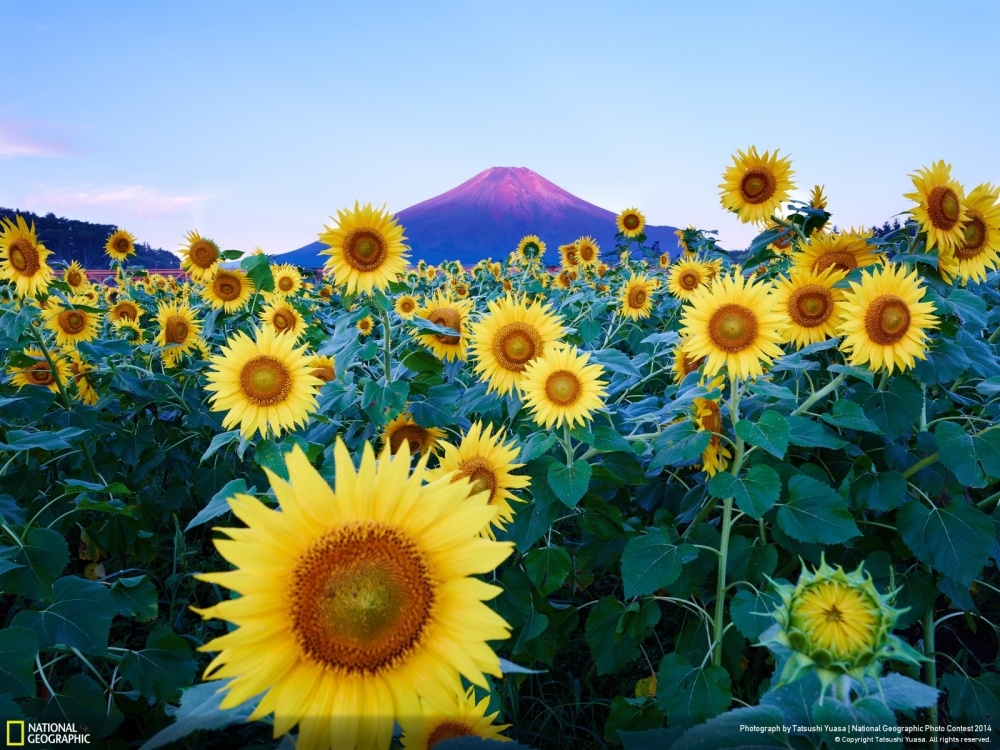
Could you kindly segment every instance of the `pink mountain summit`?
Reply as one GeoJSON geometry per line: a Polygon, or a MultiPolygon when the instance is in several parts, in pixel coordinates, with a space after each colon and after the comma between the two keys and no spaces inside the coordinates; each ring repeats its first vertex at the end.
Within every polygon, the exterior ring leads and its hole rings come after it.
{"type": "MultiPolygon", "coordinates": [[[[413,262],[422,259],[434,264],[447,260],[457,260],[468,265],[487,257],[499,260],[515,249],[525,235],[536,234],[548,245],[547,262],[558,263],[557,247],[583,236],[593,236],[603,250],[614,250],[617,213],[597,206],[574,196],[528,168],[494,167],[478,174],[455,188],[399,212],[397,218],[404,227],[413,262]]],[[[317,254],[327,247],[318,241],[280,257],[280,261],[307,267],[321,266],[326,258],[317,254]]],[[[675,255],[679,252],[674,228],[646,226],[647,246],[659,240],[661,250],[675,255]]]]}

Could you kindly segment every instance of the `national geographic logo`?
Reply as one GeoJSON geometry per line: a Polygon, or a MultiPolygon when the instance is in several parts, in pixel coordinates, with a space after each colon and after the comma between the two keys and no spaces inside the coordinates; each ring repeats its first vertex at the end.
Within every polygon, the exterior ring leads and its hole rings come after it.
{"type": "Polygon", "coordinates": [[[6,725],[6,747],[21,747],[30,746],[43,747],[81,745],[90,745],[90,734],[78,731],[74,723],[27,723],[22,720],[7,720],[6,725]]]}

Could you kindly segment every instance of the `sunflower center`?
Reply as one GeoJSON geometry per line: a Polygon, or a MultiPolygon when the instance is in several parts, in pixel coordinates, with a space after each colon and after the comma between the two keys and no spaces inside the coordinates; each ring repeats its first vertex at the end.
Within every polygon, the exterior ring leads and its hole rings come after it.
{"type": "Polygon", "coordinates": [[[193,263],[203,269],[211,267],[216,261],[218,257],[218,250],[213,244],[206,242],[198,242],[190,249],[189,256],[193,263]]]}
{"type": "Polygon", "coordinates": [[[793,606],[791,614],[793,626],[801,629],[815,646],[828,650],[839,658],[849,658],[856,655],[861,651],[876,645],[879,605],[863,592],[832,582],[821,582],[806,589],[793,606]]]}
{"type": "Polygon", "coordinates": [[[217,296],[225,302],[229,302],[237,299],[240,295],[242,290],[242,286],[239,280],[235,277],[228,274],[218,274],[213,282],[213,290],[217,296]]]}
{"type": "Polygon", "coordinates": [[[577,401],[581,395],[582,391],[581,383],[575,374],[566,370],[557,370],[550,375],[546,381],[545,387],[546,395],[551,402],[563,407],[571,405],[577,401]]]}
{"type": "Polygon", "coordinates": [[[118,238],[114,244],[114,248],[119,252],[125,252],[130,249],[131,244],[128,239],[122,238],[118,238]]]}
{"type": "Polygon", "coordinates": [[[365,675],[375,674],[402,661],[419,645],[432,618],[435,601],[435,588],[425,556],[408,536],[395,529],[374,521],[355,521],[325,535],[301,556],[293,572],[289,598],[293,631],[302,650],[315,661],[339,671],[365,675]]]}
{"type": "Polygon", "coordinates": [[[583,247],[579,250],[580,258],[586,262],[590,262],[594,257],[594,248],[588,245],[583,247]]]}
{"type": "Polygon", "coordinates": [[[960,203],[956,194],[951,188],[939,186],[931,190],[927,199],[928,204],[927,209],[929,217],[934,227],[946,231],[952,229],[958,221],[960,210],[960,203]]]}
{"type": "Polygon", "coordinates": [[[439,743],[445,740],[468,736],[475,736],[474,732],[464,724],[458,721],[449,719],[436,726],[432,732],[428,735],[427,744],[427,749],[429,750],[439,743]]]}
{"type": "Polygon", "coordinates": [[[831,267],[848,272],[858,267],[856,256],[848,251],[832,251],[823,254],[814,264],[814,271],[821,272],[831,267]]]}
{"type": "Polygon", "coordinates": [[[629,290],[627,301],[628,306],[632,309],[642,309],[646,302],[648,297],[645,287],[637,286],[629,290]]]}
{"type": "Polygon", "coordinates": [[[883,295],[872,302],[865,316],[865,328],[869,338],[877,345],[887,346],[896,343],[904,337],[909,329],[911,318],[909,307],[903,299],[894,295],[883,295]]]}
{"type": "Polygon", "coordinates": [[[64,310],[58,314],[58,324],[62,331],[69,334],[77,334],[84,330],[87,323],[87,319],[85,315],[79,311],[75,310],[64,310]]]}
{"type": "Polygon", "coordinates": [[[323,365],[321,366],[315,367],[311,370],[311,374],[316,377],[325,382],[332,382],[335,378],[335,373],[334,368],[328,365],[323,365]]]}
{"type": "Polygon", "coordinates": [[[115,318],[118,319],[137,320],[138,316],[138,309],[132,304],[128,302],[120,302],[115,308],[115,318]]]}
{"type": "Polygon", "coordinates": [[[750,347],[756,339],[758,334],[758,326],[757,317],[751,309],[742,305],[729,303],[722,306],[712,315],[709,324],[709,334],[714,344],[719,348],[729,353],[738,353],[750,347]]]}
{"type": "Polygon", "coordinates": [[[833,310],[833,302],[831,292],[821,285],[811,284],[795,289],[790,296],[788,303],[788,314],[797,325],[808,328],[820,325],[829,318],[833,310]]]}
{"type": "Polygon", "coordinates": [[[568,251],[566,255],[566,263],[569,265],[575,265],[577,262],[577,256],[576,251],[568,251]]]}
{"type": "Polygon", "coordinates": [[[411,299],[401,299],[399,305],[399,310],[404,313],[408,313],[412,312],[415,308],[415,302],[411,299]]]}
{"type": "Polygon", "coordinates": [[[322,287],[319,292],[319,296],[326,299],[330,298],[332,294],[332,290],[327,287],[322,287]]]}
{"type": "Polygon", "coordinates": [[[492,467],[486,459],[480,456],[476,456],[461,463],[459,471],[455,478],[467,477],[470,482],[470,496],[485,491],[489,491],[489,498],[488,502],[492,503],[498,486],[498,480],[492,467]]]}
{"type": "Polygon", "coordinates": [[[687,291],[691,291],[697,288],[701,283],[701,275],[695,271],[691,270],[686,270],[680,274],[678,283],[681,288],[687,291]]]}
{"type": "Polygon", "coordinates": [[[741,180],[740,191],[744,201],[753,204],[760,204],[770,199],[776,191],[776,180],[769,170],[757,169],[750,169],[741,180]]]}
{"type": "MultiPolygon", "coordinates": [[[[448,307],[443,307],[433,311],[427,319],[431,323],[458,331],[461,323],[461,316],[458,310],[448,307]]],[[[438,334],[434,334],[434,338],[439,342],[446,345],[457,345],[461,340],[461,335],[438,334]]]]}
{"type": "Polygon", "coordinates": [[[74,287],[79,286],[82,282],[82,278],[79,272],[75,270],[70,270],[66,275],[66,282],[69,286],[74,287]]]}
{"type": "Polygon", "coordinates": [[[522,322],[514,322],[506,325],[501,328],[494,339],[492,348],[494,356],[501,367],[506,370],[514,372],[522,372],[528,362],[540,354],[543,347],[543,343],[537,331],[532,326],[522,322]]]}
{"type": "Polygon", "coordinates": [[[695,358],[685,353],[683,356],[682,368],[685,376],[699,369],[706,358],[705,356],[695,358]]]}
{"type": "Polygon", "coordinates": [[[408,443],[409,449],[411,456],[417,453],[421,449],[428,437],[428,431],[424,428],[416,424],[408,423],[395,429],[389,437],[390,449],[393,456],[397,453],[404,441],[408,443]]]}
{"type": "Polygon", "coordinates": [[[525,245],[524,250],[524,254],[529,256],[534,254],[539,251],[539,247],[535,242],[530,242],[525,245]]]}
{"type": "Polygon", "coordinates": [[[344,241],[344,257],[348,264],[358,271],[369,272],[376,270],[382,265],[388,254],[388,249],[384,239],[379,233],[369,229],[356,229],[349,233],[344,241]]]}
{"type": "Polygon", "coordinates": [[[623,224],[627,230],[634,230],[638,228],[640,222],[638,217],[634,214],[629,214],[624,217],[623,224]]]}
{"type": "Polygon", "coordinates": [[[25,372],[32,383],[47,386],[55,382],[54,377],[49,366],[46,362],[38,362],[25,372]]]}
{"type": "Polygon", "coordinates": [[[26,276],[32,276],[41,268],[38,252],[31,242],[23,238],[20,238],[11,243],[8,253],[8,257],[11,265],[19,274],[26,276]]]}
{"type": "Polygon", "coordinates": [[[259,355],[246,362],[240,371],[240,383],[243,394],[256,406],[271,406],[285,401],[291,389],[291,376],[286,366],[278,359],[270,355],[259,355]]]}
{"type": "Polygon", "coordinates": [[[721,433],[722,429],[721,411],[719,405],[713,401],[704,401],[701,406],[700,422],[704,430],[714,433],[721,433]]]}
{"type": "Polygon", "coordinates": [[[281,276],[278,281],[278,288],[283,291],[287,292],[292,290],[294,286],[294,280],[287,276],[281,276]]]}
{"type": "Polygon", "coordinates": [[[277,331],[283,332],[293,327],[295,322],[295,317],[287,310],[283,309],[275,312],[272,318],[272,324],[277,331]]]}
{"type": "Polygon", "coordinates": [[[189,332],[189,324],[186,318],[178,315],[173,315],[168,318],[164,326],[164,337],[167,343],[172,344],[182,344],[186,342],[189,332]]]}
{"type": "Polygon", "coordinates": [[[840,611],[836,605],[831,605],[827,611],[825,619],[829,622],[834,622],[838,623],[842,621],[843,617],[840,611]]]}
{"type": "Polygon", "coordinates": [[[964,245],[955,249],[955,255],[958,259],[967,260],[979,255],[982,251],[986,243],[987,231],[986,225],[982,218],[977,215],[971,215],[970,221],[965,224],[964,229],[964,245]]]}

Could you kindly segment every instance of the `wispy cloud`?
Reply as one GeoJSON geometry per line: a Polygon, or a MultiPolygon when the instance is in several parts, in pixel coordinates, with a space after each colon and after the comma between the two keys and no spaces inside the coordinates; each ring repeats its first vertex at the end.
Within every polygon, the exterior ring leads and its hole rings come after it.
{"type": "Polygon", "coordinates": [[[127,185],[114,187],[78,189],[56,188],[36,190],[26,197],[26,204],[43,207],[48,211],[69,211],[82,208],[100,209],[102,213],[112,213],[116,216],[131,217],[146,219],[169,216],[197,206],[211,199],[210,195],[173,195],[164,193],[156,188],[138,185],[127,185]]]}
{"type": "Polygon", "coordinates": [[[39,158],[57,158],[75,155],[79,151],[72,138],[50,125],[36,122],[14,120],[12,121],[0,121],[0,159],[6,159],[30,157],[39,158]]]}

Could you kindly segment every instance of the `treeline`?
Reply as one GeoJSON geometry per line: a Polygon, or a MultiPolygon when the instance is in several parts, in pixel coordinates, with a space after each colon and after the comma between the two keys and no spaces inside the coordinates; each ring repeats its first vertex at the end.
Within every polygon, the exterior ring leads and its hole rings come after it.
{"type": "MultiPolygon", "coordinates": [[[[0,219],[13,220],[19,214],[30,225],[34,223],[39,241],[54,254],[48,258],[50,262],[58,260],[69,262],[75,260],[88,269],[105,269],[110,267],[110,259],[105,252],[105,245],[108,238],[118,227],[63,218],[50,213],[43,216],[27,211],[0,207],[0,219]]],[[[179,268],[179,258],[174,254],[159,248],[153,248],[145,243],[136,243],[136,253],[126,265],[150,268],[179,268]]]]}

